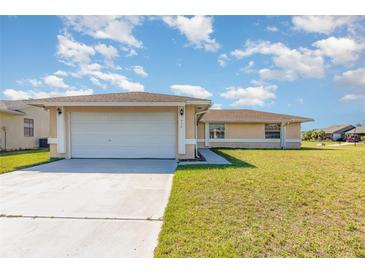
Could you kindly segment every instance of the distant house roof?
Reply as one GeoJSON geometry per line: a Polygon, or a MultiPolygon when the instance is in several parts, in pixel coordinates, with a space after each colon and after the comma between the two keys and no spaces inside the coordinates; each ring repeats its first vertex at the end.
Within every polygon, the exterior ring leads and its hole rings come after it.
{"type": "Polygon", "coordinates": [[[290,115],[273,113],[260,111],[251,110],[243,109],[221,110],[217,110],[213,109],[214,110],[208,110],[204,115],[201,120],[203,122],[230,122],[263,123],[289,122],[305,122],[314,121],[313,119],[304,117],[290,115]]]}
{"type": "Polygon", "coordinates": [[[346,132],[346,133],[350,133],[352,134],[354,133],[365,134],[365,126],[357,126],[357,127],[352,129],[352,130],[346,132]]]}
{"type": "Polygon", "coordinates": [[[1,100],[0,103],[0,112],[12,114],[17,115],[24,115],[24,112],[20,111],[23,109],[29,106],[28,104],[34,101],[32,100],[1,100]]]}
{"type": "Polygon", "coordinates": [[[68,105],[80,103],[88,103],[96,105],[99,103],[172,103],[170,102],[179,103],[190,103],[194,102],[199,103],[210,105],[212,101],[204,99],[189,97],[157,93],[141,92],[122,92],[120,93],[112,93],[89,95],[57,97],[56,97],[37,100],[36,104],[53,105],[57,105],[57,103],[64,103],[68,105]]]}
{"type": "Polygon", "coordinates": [[[349,131],[350,130],[356,127],[352,126],[354,125],[348,124],[341,124],[339,125],[333,125],[329,127],[320,129],[323,131],[327,134],[342,134],[349,131]]]}

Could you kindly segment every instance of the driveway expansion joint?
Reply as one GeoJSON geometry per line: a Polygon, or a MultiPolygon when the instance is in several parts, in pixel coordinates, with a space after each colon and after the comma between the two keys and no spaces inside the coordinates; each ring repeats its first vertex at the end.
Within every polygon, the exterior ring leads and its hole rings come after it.
{"type": "Polygon", "coordinates": [[[13,214],[9,215],[5,214],[0,214],[0,218],[18,218],[39,219],[60,219],[81,220],[105,220],[126,221],[153,221],[161,222],[164,220],[161,218],[142,218],[112,217],[86,217],[66,216],[48,216],[28,215],[21,215],[13,214]]]}

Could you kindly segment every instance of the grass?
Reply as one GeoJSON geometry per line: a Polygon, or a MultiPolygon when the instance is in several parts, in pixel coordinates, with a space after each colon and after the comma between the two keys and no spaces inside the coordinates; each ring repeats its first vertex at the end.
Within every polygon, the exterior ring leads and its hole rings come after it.
{"type": "Polygon", "coordinates": [[[46,150],[28,150],[24,151],[19,151],[2,153],[0,156],[0,174],[16,170],[27,167],[49,162],[55,160],[50,158],[50,153],[46,150]]]}
{"type": "Polygon", "coordinates": [[[303,150],[264,150],[220,149],[216,151],[233,162],[233,166],[179,166],[176,173],[170,198],[164,217],[164,221],[158,244],[155,250],[155,257],[365,257],[365,145],[333,147],[318,147],[316,143],[309,142],[303,144],[303,150]]]}

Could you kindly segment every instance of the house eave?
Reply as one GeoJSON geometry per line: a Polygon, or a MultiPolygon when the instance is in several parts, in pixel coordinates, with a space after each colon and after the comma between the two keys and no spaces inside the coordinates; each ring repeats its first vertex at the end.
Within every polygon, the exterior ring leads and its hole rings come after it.
{"type": "Polygon", "coordinates": [[[203,105],[210,106],[212,102],[196,101],[190,101],[186,102],[40,102],[34,103],[31,105],[38,106],[50,107],[73,106],[144,106],[175,106],[198,105],[203,105]]]}
{"type": "Polygon", "coordinates": [[[21,116],[25,115],[25,113],[21,111],[13,110],[0,110],[1,113],[3,113],[17,115],[21,116]]]}

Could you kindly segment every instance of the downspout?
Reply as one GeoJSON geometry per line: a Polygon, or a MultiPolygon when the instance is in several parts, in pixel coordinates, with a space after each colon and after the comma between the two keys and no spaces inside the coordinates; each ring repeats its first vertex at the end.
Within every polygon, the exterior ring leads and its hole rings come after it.
{"type": "Polygon", "coordinates": [[[196,142],[195,147],[195,154],[197,158],[198,155],[198,133],[197,135],[198,128],[198,115],[203,114],[207,112],[207,110],[203,111],[195,113],[194,119],[195,127],[195,138],[196,142]]]}

